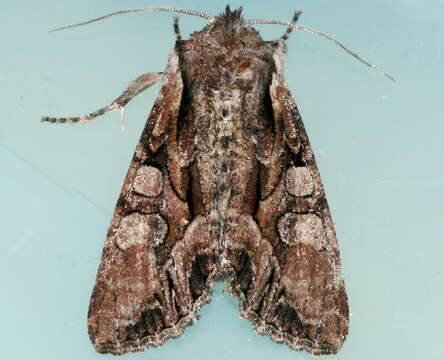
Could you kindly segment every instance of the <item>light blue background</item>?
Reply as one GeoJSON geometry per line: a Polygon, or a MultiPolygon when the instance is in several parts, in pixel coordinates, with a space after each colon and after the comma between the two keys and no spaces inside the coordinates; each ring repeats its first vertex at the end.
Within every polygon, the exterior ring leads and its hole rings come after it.
{"type": "MultiPolygon", "coordinates": [[[[287,81],[299,106],[316,155],[339,238],[351,313],[350,335],[337,359],[444,359],[444,287],[443,274],[444,236],[443,98],[444,90],[444,0],[342,0],[256,1],[231,1],[232,9],[242,4],[247,18],[290,19],[296,6],[304,11],[300,23],[337,37],[374,64],[398,78],[395,84],[369,70],[332,44],[309,34],[296,32],[289,38],[286,65],[287,81]]],[[[148,71],[162,71],[174,39],[171,14],[126,15],[93,25],[49,35],[47,29],[76,22],[122,8],[154,6],[179,6],[214,14],[224,9],[227,0],[170,1],[48,0],[18,2],[3,0],[0,27],[0,220],[1,224],[0,261],[0,359],[103,359],[112,357],[95,354],[87,336],[86,314],[104,239],[121,184],[158,87],[152,88],[132,102],[126,110],[128,131],[121,133],[118,113],[111,113],[88,124],[78,126],[41,124],[40,115],[67,116],[90,112],[114,99],[134,77],[148,71]]],[[[222,291],[218,284],[212,303],[202,310],[199,323],[187,329],[180,340],[170,340],[164,347],[124,358],[151,359],[307,359],[310,355],[294,352],[254,333],[249,322],[239,319],[237,303],[222,291]]],[[[183,36],[204,26],[204,20],[183,15],[180,19],[183,36]]],[[[257,27],[265,39],[278,38],[286,28],[263,25],[257,27]]]]}

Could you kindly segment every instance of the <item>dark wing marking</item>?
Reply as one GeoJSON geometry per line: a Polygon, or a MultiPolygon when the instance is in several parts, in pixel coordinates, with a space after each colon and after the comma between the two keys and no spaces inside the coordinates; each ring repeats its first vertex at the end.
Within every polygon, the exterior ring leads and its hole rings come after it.
{"type": "Polygon", "coordinates": [[[189,241],[198,233],[207,233],[205,220],[198,217],[192,221],[189,207],[186,201],[187,175],[183,169],[187,164],[183,157],[188,152],[189,141],[178,139],[177,130],[183,87],[177,52],[173,51],[163,78],[163,84],[138,144],[119,198],[103,250],[102,258],[90,304],[88,316],[88,329],[91,340],[98,352],[104,353],[121,354],[131,351],[141,351],[149,345],[158,346],[171,337],[179,337],[184,327],[196,321],[196,312],[201,305],[210,299],[206,276],[212,260],[204,254],[197,256],[198,250],[206,247],[207,236],[200,236],[198,241],[189,241]]]}
{"type": "Polygon", "coordinates": [[[274,120],[274,130],[263,142],[269,151],[258,152],[261,165],[259,187],[261,197],[255,217],[262,239],[257,239],[257,247],[247,247],[248,256],[237,271],[230,291],[241,299],[241,315],[254,323],[258,333],[268,335],[278,342],[284,342],[296,350],[304,349],[314,354],[332,354],[339,350],[348,332],[348,305],[343,281],[341,277],[338,245],[320,177],[310,144],[299,113],[283,78],[279,57],[276,57],[277,70],[273,75],[270,91],[274,120]],[[245,286],[245,278],[250,279],[251,284],[245,286]],[[262,254],[268,254],[273,248],[268,260],[262,254]],[[263,153],[269,154],[264,158],[263,153]]]}

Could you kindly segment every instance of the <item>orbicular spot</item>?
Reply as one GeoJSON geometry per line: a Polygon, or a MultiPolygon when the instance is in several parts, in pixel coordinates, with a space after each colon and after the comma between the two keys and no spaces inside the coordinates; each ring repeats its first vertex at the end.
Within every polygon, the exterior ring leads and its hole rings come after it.
{"type": "Polygon", "coordinates": [[[168,229],[167,223],[165,221],[159,214],[145,214],[133,213],[124,217],[121,221],[115,235],[117,244],[121,249],[125,250],[135,245],[139,245],[156,246],[162,243],[167,233],[168,229]]]}
{"type": "Polygon", "coordinates": [[[317,251],[324,247],[326,240],[326,236],[323,223],[320,217],[314,214],[306,214],[286,213],[278,222],[278,229],[281,240],[288,245],[295,245],[300,242],[309,245],[313,246],[317,251]]]}
{"type": "Polygon", "coordinates": [[[137,192],[146,196],[153,197],[158,196],[162,189],[163,183],[161,171],[154,167],[145,165],[140,167],[137,173],[133,183],[133,189],[137,192]]]}
{"type": "Polygon", "coordinates": [[[308,168],[306,167],[292,167],[287,170],[286,177],[286,186],[287,190],[291,195],[298,196],[306,196],[311,194],[315,191],[314,183],[313,179],[308,168]]]}

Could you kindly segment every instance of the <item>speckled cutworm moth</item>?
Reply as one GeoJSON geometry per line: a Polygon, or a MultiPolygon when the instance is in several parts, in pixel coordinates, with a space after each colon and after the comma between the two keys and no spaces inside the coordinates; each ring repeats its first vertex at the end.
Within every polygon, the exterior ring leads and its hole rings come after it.
{"type": "Polygon", "coordinates": [[[138,144],[113,215],[88,312],[88,329],[91,340],[98,352],[120,354],[162,344],[169,338],[181,335],[185,327],[197,321],[197,311],[209,301],[213,284],[220,278],[228,279],[228,292],[239,300],[241,316],[253,323],[257,332],[298,350],[304,349],[314,354],[332,354],[339,350],[348,332],[348,303],[341,272],[338,244],[317,166],[301,117],[284,79],[283,58],[286,48],[285,42],[293,28],[308,31],[338,42],[326,35],[296,24],[300,12],[296,12],[292,22],[243,19],[240,9],[232,11],[228,7],[221,15],[213,16],[183,9],[161,8],[125,10],[85,22],[91,22],[124,12],[147,11],[172,11],[200,16],[210,22],[187,40],[182,40],[176,18],[174,25],[177,38],[164,73],[148,73],[135,80],[123,94],[108,106],[88,115],[69,118],[41,118],[51,122],[85,122],[112,109],[121,109],[135,96],[161,79],[162,85],[138,144]],[[252,25],[261,23],[287,24],[287,30],[279,40],[264,41],[252,25]]]}

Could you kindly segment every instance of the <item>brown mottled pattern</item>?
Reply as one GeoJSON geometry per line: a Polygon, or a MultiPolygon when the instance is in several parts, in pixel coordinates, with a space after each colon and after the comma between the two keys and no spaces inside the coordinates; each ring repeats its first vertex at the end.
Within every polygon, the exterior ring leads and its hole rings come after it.
{"type": "Polygon", "coordinates": [[[210,299],[211,289],[217,279],[224,277],[230,281],[229,292],[239,299],[241,316],[253,322],[258,333],[271,336],[275,341],[285,343],[295,350],[306,350],[313,354],[333,354],[339,350],[348,332],[348,313],[347,298],[340,272],[339,250],[318,170],[301,118],[283,78],[283,57],[285,45],[283,40],[264,42],[254,28],[246,25],[239,10],[233,12],[228,9],[202,30],[193,34],[189,40],[178,40],[170,56],[159,95],[151,112],[127,174],[106,241],[88,315],[89,334],[97,352],[121,354],[163,344],[169,337],[179,337],[186,326],[197,321],[197,310],[210,299]]]}

